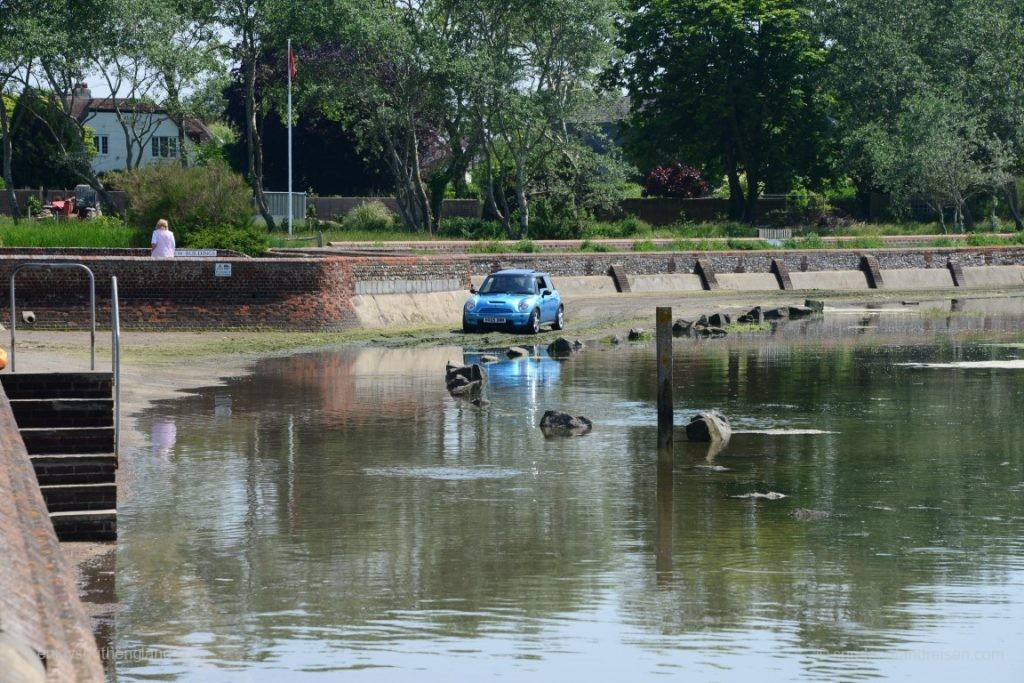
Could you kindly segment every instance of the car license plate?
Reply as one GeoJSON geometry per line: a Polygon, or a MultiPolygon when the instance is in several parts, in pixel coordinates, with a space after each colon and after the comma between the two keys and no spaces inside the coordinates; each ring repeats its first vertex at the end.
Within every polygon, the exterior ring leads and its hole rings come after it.
{"type": "Polygon", "coordinates": [[[484,323],[496,324],[497,323],[505,323],[507,322],[506,318],[502,317],[485,317],[483,320],[484,323]]]}

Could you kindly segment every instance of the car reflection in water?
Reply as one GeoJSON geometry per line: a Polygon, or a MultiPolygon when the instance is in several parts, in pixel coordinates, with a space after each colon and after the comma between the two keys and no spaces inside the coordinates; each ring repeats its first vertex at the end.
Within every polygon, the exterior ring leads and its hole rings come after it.
{"type": "Polygon", "coordinates": [[[466,365],[479,363],[485,367],[487,374],[487,389],[491,394],[490,399],[494,399],[494,392],[503,393],[508,392],[520,395],[524,398],[530,408],[534,408],[539,397],[558,384],[563,361],[557,360],[548,355],[544,347],[525,347],[530,352],[531,356],[508,359],[504,354],[504,350],[473,352],[464,352],[463,360],[466,365]],[[484,364],[479,362],[482,355],[494,355],[500,358],[499,362],[484,364]]]}

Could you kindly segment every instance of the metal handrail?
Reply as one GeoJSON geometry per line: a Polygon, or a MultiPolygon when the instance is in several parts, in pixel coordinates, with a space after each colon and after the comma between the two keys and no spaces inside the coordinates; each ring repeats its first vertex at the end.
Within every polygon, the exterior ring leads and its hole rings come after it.
{"type": "Polygon", "coordinates": [[[11,342],[10,356],[11,362],[11,372],[15,372],[16,366],[16,313],[15,278],[18,272],[27,268],[79,268],[85,270],[89,278],[91,313],[91,335],[90,340],[91,362],[91,370],[95,371],[95,343],[96,321],[95,288],[95,279],[91,269],[82,264],[74,263],[26,263],[15,268],[10,275],[11,342]]]}
{"type": "Polygon", "coordinates": [[[119,297],[116,276],[111,276],[111,322],[112,344],[112,368],[114,388],[114,446],[115,464],[119,464],[120,420],[120,334],[119,311],[119,297]]]}

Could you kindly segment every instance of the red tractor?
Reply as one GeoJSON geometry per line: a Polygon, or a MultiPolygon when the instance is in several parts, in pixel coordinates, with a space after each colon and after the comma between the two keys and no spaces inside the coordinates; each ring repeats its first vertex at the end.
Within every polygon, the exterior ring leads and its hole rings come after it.
{"type": "Polygon", "coordinates": [[[101,215],[98,193],[88,185],[81,184],[76,186],[74,195],[59,199],[52,200],[49,204],[43,206],[43,210],[39,218],[54,217],[67,219],[73,216],[83,220],[95,218],[101,215]]]}

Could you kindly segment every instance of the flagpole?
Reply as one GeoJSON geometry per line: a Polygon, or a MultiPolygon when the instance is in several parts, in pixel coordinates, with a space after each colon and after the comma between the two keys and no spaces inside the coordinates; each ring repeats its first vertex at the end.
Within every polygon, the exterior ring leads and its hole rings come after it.
{"type": "Polygon", "coordinates": [[[287,103],[288,133],[288,233],[291,237],[293,230],[293,211],[292,204],[293,200],[292,191],[292,62],[291,39],[288,39],[288,49],[287,54],[288,64],[287,68],[288,72],[287,103]]]}

